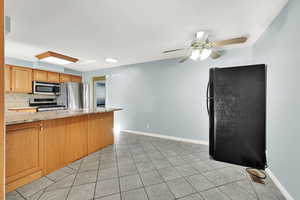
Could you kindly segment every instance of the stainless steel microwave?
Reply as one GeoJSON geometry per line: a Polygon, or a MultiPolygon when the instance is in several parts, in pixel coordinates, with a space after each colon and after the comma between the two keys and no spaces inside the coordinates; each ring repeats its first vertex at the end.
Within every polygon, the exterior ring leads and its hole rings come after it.
{"type": "Polygon", "coordinates": [[[60,84],[58,83],[49,83],[43,82],[33,81],[33,94],[37,94],[52,95],[59,95],[60,93],[60,84]]]}

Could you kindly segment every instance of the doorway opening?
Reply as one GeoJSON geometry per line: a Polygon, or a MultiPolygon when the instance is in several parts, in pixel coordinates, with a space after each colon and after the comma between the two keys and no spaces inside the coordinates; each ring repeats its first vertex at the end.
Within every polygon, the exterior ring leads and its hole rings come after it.
{"type": "Polygon", "coordinates": [[[106,78],[105,76],[102,76],[98,77],[93,77],[93,107],[96,108],[105,107],[106,103],[106,78]]]}

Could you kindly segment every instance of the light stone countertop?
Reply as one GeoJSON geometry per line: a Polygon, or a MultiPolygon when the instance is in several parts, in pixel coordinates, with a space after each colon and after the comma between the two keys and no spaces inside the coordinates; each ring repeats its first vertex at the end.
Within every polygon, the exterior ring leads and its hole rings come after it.
{"type": "Polygon", "coordinates": [[[10,112],[10,111],[5,113],[5,117],[6,125],[10,125],[17,124],[32,122],[38,121],[55,119],[64,118],[83,115],[90,114],[101,113],[117,111],[123,110],[121,108],[105,107],[103,108],[91,109],[71,110],[66,110],[48,111],[31,113],[15,112],[10,112]]]}

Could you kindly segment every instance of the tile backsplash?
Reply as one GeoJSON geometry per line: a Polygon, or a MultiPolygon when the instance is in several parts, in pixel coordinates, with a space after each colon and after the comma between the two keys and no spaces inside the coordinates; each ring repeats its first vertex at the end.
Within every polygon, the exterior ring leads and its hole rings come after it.
{"type": "Polygon", "coordinates": [[[29,105],[29,99],[32,98],[53,98],[54,96],[39,95],[29,94],[25,94],[11,93],[7,93],[5,96],[5,104],[6,110],[10,108],[23,107],[28,107],[29,105]]]}

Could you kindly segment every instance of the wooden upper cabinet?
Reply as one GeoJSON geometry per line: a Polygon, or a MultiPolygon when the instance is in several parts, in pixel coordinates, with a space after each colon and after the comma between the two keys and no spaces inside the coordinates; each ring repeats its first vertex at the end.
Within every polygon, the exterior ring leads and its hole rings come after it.
{"type": "Polygon", "coordinates": [[[7,126],[6,137],[6,174],[7,192],[12,190],[33,180],[42,176],[43,160],[43,136],[41,132],[41,127],[39,122],[35,122],[33,123],[29,123],[14,125],[7,126]]]}
{"type": "Polygon", "coordinates": [[[71,76],[71,81],[74,82],[80,82],[78,83],[82,82],[82,80],[81,76],[73,76],[75,75],[71,76]]]}
{"type": "Polygon", "coordinates": [[[48,77],[47,82],[58,83],[60,82],[60,74],[55,72],[48,72],[48,77]]]}
{"type": "Polygon", "coordinates": [[[11,92],[11,67],[7,65],[6,64],[4,69],[5,73],[5,92],[11,92]]]}
{"type": "Polygon", "coordinates": [[[12,92],[21,93],[32,93],[32,69],[14,66],[11,66],[11,90],[12,92]]]}
{"type": "Polygon", "coordinates": [[[46,71],[42,70],[16,66],[12,65],[5,65],[4,70],[5,68],[5,92],[20,93],[32,93],[32,81],[36,81],[54,83],[76,82],[82,82],[82,80],[81,76],[72,75],[59,73],[55,72],[46,71]]]}
{"type": "Polygon", "coordinates": [[[47,71],[39,70],[33,70],[33,80],[36,81],[47,82],[48,78],[48,73],[47,71]]]}
{"type": "Polygon", "coordinates": [[[60,74],[60,81],[61,83],[70,82],[72,81],[72,76],[67,74],[60,74]]]}

